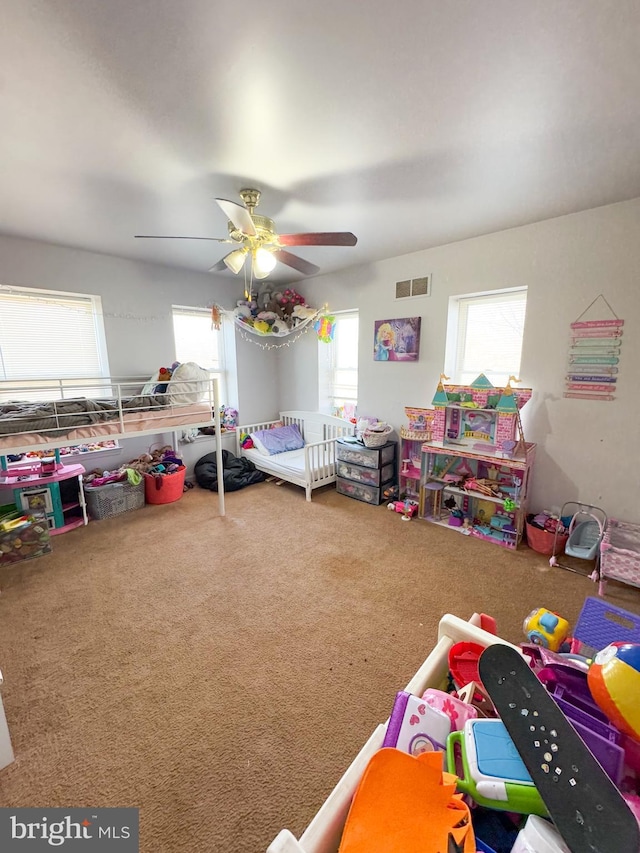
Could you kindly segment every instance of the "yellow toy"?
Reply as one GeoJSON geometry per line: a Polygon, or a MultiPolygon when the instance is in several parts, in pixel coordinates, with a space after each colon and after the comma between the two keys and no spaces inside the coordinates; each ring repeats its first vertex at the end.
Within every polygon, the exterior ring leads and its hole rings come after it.
{"type": "Polygon", "coordinates": [[[540,608],[531,612],[524,621],[523,628],[525,634],[531,643],[547,648],[557,653],[569,636],[570,628],[569,622],[557,614],[544,608],[540,608]]]}

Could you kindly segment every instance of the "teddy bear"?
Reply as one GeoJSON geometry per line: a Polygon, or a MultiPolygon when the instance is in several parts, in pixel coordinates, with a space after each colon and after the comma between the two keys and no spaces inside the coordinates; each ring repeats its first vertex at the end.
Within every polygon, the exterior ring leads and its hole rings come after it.
{"type": "Polygon", "coordinates": [[[160,367],[157,379],[158,384],[154,385],[154,393],[159,394],[167,392],[167,385],[172,376],[173,368],[160,367]]]}
{"type": "Polygon", "coordinates": [[[278,292],[274,292],[272,295],[270,300],[266,306],[266,311],[272,312],[276,314],[278,318],[283,319],[284,315],[283,311],[283,307],[280,301],[281,296],[282,298],[282,293],[278,292]]]}

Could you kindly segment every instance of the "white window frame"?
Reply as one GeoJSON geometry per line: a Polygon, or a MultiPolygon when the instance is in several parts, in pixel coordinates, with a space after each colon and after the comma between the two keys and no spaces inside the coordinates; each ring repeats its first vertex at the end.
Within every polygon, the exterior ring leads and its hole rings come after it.
{"type": "MultiPolygon", "coordinates": [[[[94,381],[110,377],[109,365],[101,299],[99,295],[26,287],[0,285],[0,399],[49,400],[82,396],[98,397],[108,393],[109,387],[94,381]],[[3,301],[5,306],[4,323],[9,323],[8,303],[17,301],[40,306],[69,307],[71,313],[74,304],[84,303],[84,307],[89,309],[93,322],[93,338],[87,337],[87,344],[94,343],[97,369],[88,371],[80,364],[74,365],[73,370],[56,368],[55,358],[51,355],[51,337],[47,347],[47,335],[28,327],[24,328],[24,343],[18,348],[15,344],[16,330],[22,335],[22,330],[12,324],[11,330],[6,324],[3,336],[3,301]],[[37,368],[25,361],[25,369],[17,371],[10,366],[21,352],[32,354],[39,344],[44,352],[36,360],[37,368]]],[[[78,330],[77,319],[70,313],[68,324],[61,327],[70,340],[77,338],[78,330]]]]}
{"type": "Polygon", "coordinates": [[[216,345],[218,360],[217,366],[211,366],[204,364],[199,365],[209,370],[210,376],[218,378],[219,402],[229,405],[227,394],[228,388],[228,380],[225,353],[225,324],[224,319],[221,323],[220,329],[214,329],[211,325],[211,309],[181,305],[172,305],[172,331],[174,339],[175,361],[182,361],[197,360],[193,358],[184,358],[188,353],[179,353],[176,338],[174,318],[178,315],[195,316],[205,319],[210,324],[211,334],[216,336],[216,345]]]}
{"type": "MultiPolygon", "coordinates": [[[[479,304],[503,303],[512,299],[518,302],[524,301],[526,313],[527,287],[513,287],[504,289],[451,296],[449,301],[444,371],[453,384],[464,384],[465,380],[473,381],[480,373],[484,373],[491,382],[498,387],[504,385],[510,375],[519,376],[524,336],[524,319],[520,344],[520,351],[517,363],[504,371],[494,371],[489,363],[479,364],[466,372],[470,373],[464,380],[463,364],[467,330],[468,309],[470,305],[479,304]],[[470,374],[476,372],[470,379],[470,374]]],[[[488,341],[493,333],[491,328],[486,328],[488,341]]]]}
{"type": "MultiPolygon", "coordinates": [[[[356,408],[358,397],[358,364],[339,367],[336,363],[336,347],[334,338],[329,344],[318,340],[319,394],[319,410],[327,414],[336,414],[340,406],[341,401],[352,403],[356,408]],[[336,373],[338,369],[355,370],[356,376],[356,396],[336,395],[336,373]]],[[[359,313],[357,309],[336,312],[332,312],[336,322],[336,334],[341,319],[358,319],[358,335],[359,333],[359,313]]]]}

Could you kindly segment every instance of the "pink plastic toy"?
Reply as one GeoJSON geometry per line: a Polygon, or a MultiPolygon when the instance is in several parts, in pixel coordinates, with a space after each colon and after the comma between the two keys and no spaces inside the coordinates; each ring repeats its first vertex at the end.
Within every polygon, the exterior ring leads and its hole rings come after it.
{"type": "Polygon", "coordinates": [[[402,520],[409,520],[417,513],[418,507],[417,502],[410,500],[398,501],[392,501],[387,504],[387,508],[394,511],[402,514],[402,520]]]}

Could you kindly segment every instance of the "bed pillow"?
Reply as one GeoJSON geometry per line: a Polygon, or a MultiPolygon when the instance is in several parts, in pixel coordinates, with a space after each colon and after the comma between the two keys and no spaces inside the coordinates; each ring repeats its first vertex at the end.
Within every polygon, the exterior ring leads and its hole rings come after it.
{"type": "Polygon", "coordinates": [[[182,405],[195,404],[204,398],[208,391],[210,379],[210,372],[193,362],[186,362],[179,365],[174,371],[168,384],[167,391],[170,405],[182,405]]]}
{"type": "Polygon", "coordinates": [[[255,448],[264,455],[275,455],[280,453],[303,448],[305,443],[297,424],[291,424],[285,426],[253,432],[250,436],[253,441],[255,448]]]}

